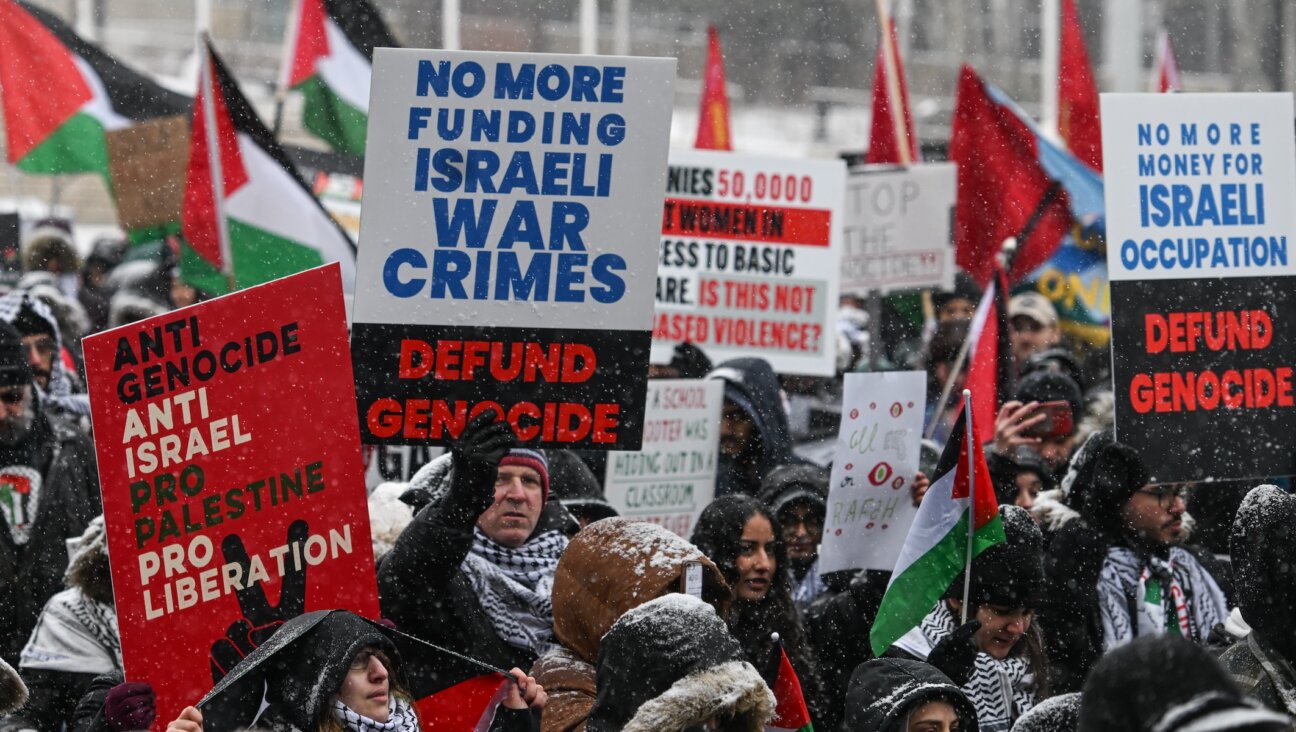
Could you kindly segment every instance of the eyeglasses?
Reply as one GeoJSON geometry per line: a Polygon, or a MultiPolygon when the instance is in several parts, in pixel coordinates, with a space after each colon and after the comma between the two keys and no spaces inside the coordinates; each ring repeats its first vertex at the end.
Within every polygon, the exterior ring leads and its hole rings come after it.
{"type": "Polygon", "coordinates": [[[349,670],[363,670],[368,668],[371,658],[376,658],[385,669],[390,667],[389,662],[385,654],[380,651],[372,649],[367,649],[360,652],[354,657],[349,666],[349,670]]]}
{"type": "Polygon", "coordinates": [[[1182,500],[1186,503],[1191,493],[1189,486],[1167,486],[1167,487],[1156,489],[1140,489],[1135,492],[1155,497],[1162,509],[1168,509],[1172,507],[1176,500],[1182,500]]]}
{"type": "Polygon", "coordinates": [[[8,405],[17,405],[22,403],[25,398],[25,393],[23,389],[19,388],[0,391],[0,401],[8,405]]]}
{"type": "Polygon", "coordinates": [[[56,345],[55,341],[51,338],[47,337],[43,337],[32,341],[24,343],[24,347],[29,350],[33,349],[42,355],[50,355],[55,351],[56,345]]]}

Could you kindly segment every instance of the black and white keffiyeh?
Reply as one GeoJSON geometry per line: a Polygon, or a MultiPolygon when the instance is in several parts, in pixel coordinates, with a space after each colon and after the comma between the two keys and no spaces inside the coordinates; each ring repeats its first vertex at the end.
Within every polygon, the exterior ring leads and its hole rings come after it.
{"type": "Polygon", "coordinates": [[[116,613],[113,606],[100,603],[88,597],[79,588],[72,588],[54,595],[46,605],[27,644],[21,652],[20,665],[22,669],[35,669],[100,675],[124,670],[116,613]]]}
{"type": "Polygon", "coordinates": [[[817,556],[799,582],[795,582],[792,591],[792,598],[797,607],[807,607],[816,599],[828,591],[828,586],[819,575],[819,560],[817,556]]]}
{"type": "Polygon", "coordinates": [[[461,566],[497,634],[510,645],[541,656],[552,644],[553,630],[552,587],[557,563],[568,542],[567,537],[557,530],[542,533],[514,550],[496,543],[475,527],[472,548],[461,566]]]}
{"type": "MultiPolygon", "coordinates": [[[[979,728],[983,732],[1009,732],[1015,720],[1034,706],[1037,684],[1027,659],[1023,656],[1010,656],[1001,660],[982,652],[977,652],[973,674],[962,688],[976,708],[979,728]]],[[[943,600],[917,626],[895,643],[898,648],[925,660],[933,648],[957,629],[957,620],[943,600]]]]}
{"type": "Polygon", "coordinates": [[[1191,553],[1180,547],[1172,547],[1167,558],[1139,554],[1126,546],[1113,546],[1109,550],[1099,578],[1098,591],[1104,650],[1110,650],[1141,636],[1171,632],[1200,643],[1205,641],[1213,628],[1228,618],[1227,602],[1219,586],[1191,553]]]}
{"type": "Polygon", "coordinates": [[[419,732],[420,728],[417,717],[410,703],[404,699],[389,694],[388,701],[389,718],[387,722],[381,722],[357,713],[339,700],[335,701],[333,713],[335,719],[352,732],[419,732]]]}

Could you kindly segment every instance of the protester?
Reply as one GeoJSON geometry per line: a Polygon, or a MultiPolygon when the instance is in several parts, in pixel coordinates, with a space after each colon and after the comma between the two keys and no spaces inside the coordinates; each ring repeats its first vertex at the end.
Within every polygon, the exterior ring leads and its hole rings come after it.
{"type": "Polygon", "coordinates": [[[87,335],[101,331],[107,327],[109,316],[109,305],[112,291],[108,283],[108,274],[122,261],[128,244],[124,239],[105,238],[95,242],[82,268],[78,299],[86,314],[89,322],[89,329],[87,335]]]}
{"type": "Polygon", "coordinates": [[[716,499],[704,509],[692,535],[692,542],[719,567],[733,590],[734,600],[728,619],[730,631],[740,644],[748,661],[761,671],[762,676],[772,687],[777,677],[778,665],[772,633],[777,633],[801,685],[807,703],[814,718],[820,715],[819,686],[811,648],[791,596],[786,548],[780,539],[781,527],[771,511],[758,500],[749,496],[732,495],[716,499]]]}
{"type": "Polygon", "coordinates": [[[617,516],[618,512],[605,498],[602,483],[583,460],[570,450],[550,450],[546,452],[549,462],[552,495],[578,520],[578,530],[600,519],[617,516]]]}
{"type": "Polygon", "coordinates": [[[114,601],[103,516],[93,519],[76,544],[66,575],[68,588],[50,598],[21,654],[20,670],[28,686],[31,698],[21,715],[34,729],[56,731],[68,720],[92,681],[99,675],[123,672],[123,662],[114,601]]]}
{"type": "Polygon", "coordinates": [[[1266,709],[1242,695],[1227,674],[1207,651],[1186,639],[1174,636],[1158,635],[1142,637],[1109,653],[1097,663],[1083,689],[1078,729],[1082,732],[1169,732],[1173,730],[1211,732],[1290,732],[1293,721],[1286,716],[1266,709]]]}
{"type": "Polygon", "coordinates": [[[12,326],[18,331],[34,384],[41,392],[42,400],[51,413],[66,415],[73,418],[88,417],[90,413],[89,398],[84,392],[74,367],[70,367],[63,357],[64,349],[58,322],[46,303],[29,292],[19,290],[0,297],[0,319],[12,326]]]}
{"type": "Polygon", "coordinates": [[[932,291],[931,299],[937,324],[953,321],[970,322],[973,318],[976,307],[983,294],[981,289],[970,275],[960,269],[955,272],[953,289],[932,291]]]}
{"type": "Polygon", "coordinates": [[[966,360],[955,370],[959,355],[969,331],[969,322],[961,320],[953,320],[939,324],[927,347],[924,363],[927,376],[926,410],[924,420],[924,434],[928,434],[938,447],[946,442],[960,411],[960,395],[965,382],[967,364],[966,360]],[[942,395],[947,397],[944,405],[939,405],[942,395]]]}
{"type": "Polygon", "coordinates": [[[905,659],[885,658],[864,662],[853,671],[846,696],[844,720],[840,728],[844,732],[867,730],[874,732],[978,732],[976,711],[963,690],[933,666],[926,663],[905,659]]]}
{"type": "Polygon", "coordinates": [[[1008,313],[1010,328],[1009,335],[1016,365],[1019,370],[1031,355],[1055,347],[1061,342],[1062,336],[1056,310],[1048,298],[1038,292],[1029,291],[1013,296],[1008,302],[1008,313]]]}
{"type": "Polygon", "coordinates": [[[1016,719],[1033,707],[1037,700],[1047,696],[1048,661],[1044,653],[1043,637],[1033,615],[1043,587],[1042,538],[1038,528],[1027,512],[1011,505],[999,508],[1006,540],[984,550],[973,559],[965,623],[963,618],[964,577],[962,573],[950,585],[945,596],[925,618],[887,651],[888,656],[923,660],[935,666],[963,689],[975,706],[980,729],[986,732],[1008,731],[1016,719]]]}
{"type": "Polygon", "coordinates": [[[716,729],[728,732],[762,732],[776,707],[773,695],[711,605],[689,595],[670,594],[644,603],[621,616],[602,639],[597,670],[597,696],[589,714],[586,732],[690,732],[703,729],[716,729]]]}
{"type": "Polygon", "coordinates": [[[771,511],[781,527],[781,538],[788,557],[787,569],[792,585],[792,598],[798,609],[803,609],[829,589],[820,576],[818,568],[819,550],[827,508],[829,471],[816,465],[789,465],[779,467],[770,472],[762,482],[759,497],[771,511]]]}
{"type": "Polygon", "coordinates": [[[77,293],[77,274],[81,267],[80,257],[73,242],[71,222],[62,218],[45,218],[36,222],[28,233],[23,244],[23,272],[48,272],[57,276],[59,289],[69,296],[75,297],[77,293]]]}
{"type": "Polygon", "coordinates": [[[419,511],[377,569],[382,612],[403,630],[426,640],[448,646],[497,667],[528,667],[553,644],[553,622],[550,592],[558,559],[569,541],[561,530],[540,522],[549,494],[548,464],[543,452],[518,448],[511,427],[490,410],[470,421],[452,448],[452,467],[446,489],[419,511]]]}
{"type": "Polygon", "coordinates": [[[769,363],[760,358],[738,358],[723,363],[711,372],[707,378],[724,380],[724,400],[719,439],[719,461],[716,489],[717,496],[739,493],[755,495],[763,478],[780,465],[806,462],[793,454],[789,422],[778,379],[769,363]]]}
{"type": "Polygon", "coordinates": [[[1252,630],[1249,634],[1226,651],[1219,661],[1244,693],[1273,710],[1296,716],[1296,673],[1293,669],[1296,652],[1296,548],[1292,540],[1296,519],[1296,498],[1271,485],[1254,488],[1245,498],[1232,525],[1231,548],[1234,593],[1243,618],[1252,630]]]}
{"type": "MultiPolygon", "coordinates": [[[[402,657],[387,628],[343,610],[306,613],[287,622],[275,632],[288,640],[263,644],[230,670],[230,677],[237,680],[249,676],[264,687],[264,711],[259,711],[261,694],[250,697],[236,692],[237,684],[217,687],[204,704],[207,714],[219,713],[224,718],[243,718],[251,722],[253,714],[260,714],[255,727],[261,729],[307,732],[418,732],[421,722],[403,671],[402,657]]],[[[490,732],[520,732],[536,728],[529,708],[544,708],[545,691],[516,667],[510,672],[516,681],[507,685],[507,695],[493,717],[490,732]]],[[[203,732],[204,713],[190,705],[168,727],[168,732],[203,732]]]]}
{"type": "Polygon", "coordinates": [[[1204,644],[1214,628],[1228,618],[1227,600],[1212,572],[1213,558],[1186,546],[1189,522],[1184,506],[1185,488],[1175,485],[1152,485],[1152,477],[1134,449],[1116,441],[1110,431],[1095,432],[1076,453],[1060,490],[1041,495],[1035,510],[1045,530],[1052,534],[1045,557],[1047,586],[1041,611],[1046,625],[1055,692],[1077,691],[1099,654],[1144,635],[1173,633],[1204,644]]]}
{"type": "Polygon", "coordinates": [[[1074,732],[1078,729],[1080,709],[1082,700],[1079,691],[1050,697],[1040,702],[1020,717],[1012,727],[1012,732],[1074,732]]]}
{"type": "Polygon", "coordinates": [[[1053,487],[1052,473],[1039,455],[1025,446],[1019,446],[1007,457],[991,451],[987,456],[987,462],[997,498],[1000,505],[1014,505],[1029,511],[1033,508],[1039,495],[1053,487]]]}
{"type": "Polygon", "coordinates": [[[821,707],[819,717],[823,729],[836,729],[841,722],[843,706],[854,668],[873,658],[869,635],[891,576],[891,571],[865,570],[855,574],[844,591],[822,596],[804,611],[804,622],[812,647],[821,688],[821,707]]]}
{"type": "Polygon", "coordinates": [[[602,640],[616,621],[628,611],[656,597],[686,591],[688,566],[696,564],[700,595],[722,619],[728,616],[732,592],[719,568],[696,547],[662,527],[621,517],[593,522],[574,537],[558,563],[552,588],[554,633],[560,644],[542,655],[531,671],[550,697],[541,721],[543,732],[578,732],[583,729],[597,691],[597,670],[602,640]]]}
{"type": "Polygon", "coordinates": [[[9,534],[0,544],[0,615],[6,619],[0,626],[0,656],[15,665],[45,603],[62,588],[68,561],[67,539],[80,536],[94,516],[101,513],[99,484],[92,446],[86,436],[49,410],[34,384],[18,331],[6,323],[0,323],[0,498],[0,530],[9,534]]]}
{"type": "Polygon", "coordinates": [[[1042,459],[1056,482],[1064,475],[1075,444],[1076,427],[1083,414],[1082,396],[1078,385],[1062,372],[1041,370],[1029,373],[1017,383],[1013,399],[1003,404],[996,416],[993,450],[1000,455],[1009,456],[1020,447],[1034,452],[1042,459]]]}

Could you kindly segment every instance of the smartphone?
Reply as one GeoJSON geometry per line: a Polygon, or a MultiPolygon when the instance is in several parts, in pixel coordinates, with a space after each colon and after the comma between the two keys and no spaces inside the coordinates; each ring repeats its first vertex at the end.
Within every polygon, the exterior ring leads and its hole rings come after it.
{"type": "Polygon", "coordinates": [[[1047,439],[1061,437],[1071,433],[1074,425],[1072,411],[1068,402],[1063,400],[1040,403],[1035,414],[1043,413],[1045,416],[1043,420],[1024,431],[1025,436],[1047,439]]]}

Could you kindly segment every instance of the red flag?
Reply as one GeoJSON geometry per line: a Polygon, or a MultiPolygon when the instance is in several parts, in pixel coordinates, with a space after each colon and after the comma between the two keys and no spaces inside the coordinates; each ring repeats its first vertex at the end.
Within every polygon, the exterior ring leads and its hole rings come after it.
{"type": "Polygon", "coordinates": [[[695,147],[701,149],[732,150],[729,119],[729,105],[726,90],[726,79],[721,48],[715,26],[711,24],[708,28],[709,45],[700,103],[699,118],[695,147]]]}
{"type": "Polygon", "coordinates": [[[875,60],[875,73],[873,85],[872,112],[868,149],[865,158],[867,164],[904,164],[920,161],[919,145],[914,129],[903,68],[899,55],[894,22],[888,22],[889,32],[881,36],[875,60]],[[888,58],[893,62],[895,84],[897,88],[907,143],[904,147],[909,150],[908,161],[901,157],[902,146],[897,138],[897,132],[891,98],[891,85],[888,78],[888,58]]]}
{"type": "Polygon", "coordinates": [[[960,79],[949,147],[949,158],[958,165],[955,231],[957,264],[984,287],[991,276],[994,259],[1005,239],[1026,234],[1019,242],[1009,275],[1009,282],[1018,281],[1048,259],[1073,223],[1065,189],[1048,175],[1040,161],[1037,135],[1017,114],[1006,97],[982,81],[971,67],[964,65],[960,79]]]}
{"type": "Polygon", "coordinates": [[[968,337],[973,340],[969,350],[969,367],[965,385],[972,395],[973,426],[976,438],[982,444],[993,442],[996,415],[999,408],[1007,399],[1013,388],[1014,366],[1009,333],[1006,295],[1007,289],[1006,276],[996,264],[993,268],[993,276],[978,305],[968,337]]]}
{"type": "Polygon", "coordinates": [[[470,678],[418,700],[416,705],[422,729],[428,732],[473,732],[486,729],[496,713],[498,704],[505,698],[509,681],[497,674],[486,674],[470,678]]]}
{"type": "Polygon", "coordinates": [[[1182,91],[1182,86],[1179,68],[1174,53],[1170,38],[1166,30],[1162,29],[1158,32],[1156,55],[1156,76],[1154,82],[1156,91],[1161,93],[1182,91]]]}
{"type": "Polygon", "coordinates": [[[1062,0],[1060,59],[1058,81],[1058,120],[1059,134],[1071,152],[1084,163],[1098,172],[1102,172],[1102,152],[1098,94],[1074,0],[1062,0]]]}
{"type": "Polygon", "coordinates": [[[772,689],[776,701],[775,716],[765,727],[767,732],[813,732],[811,720],[799,680],[780,642],[775,644],[774,652],[779,656],[778,674],[772,689]]]}

